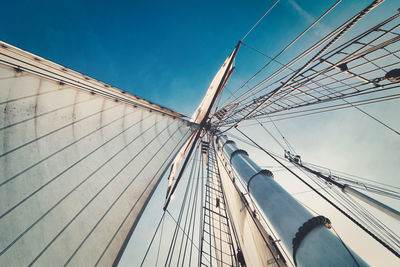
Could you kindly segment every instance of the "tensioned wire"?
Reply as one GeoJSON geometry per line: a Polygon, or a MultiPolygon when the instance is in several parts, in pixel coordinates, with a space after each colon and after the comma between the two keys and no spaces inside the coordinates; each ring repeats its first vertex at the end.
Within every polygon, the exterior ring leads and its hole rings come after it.
{"type": "MultiPolygon", "coordinates": [[[[40,257],[54,242],[73,222],[100,194],[104,191],[106,187],[117,178],[119,174],[127,168],[137,157],[142,152],[152,143],[165,131],[170,127],[168,125],[156,135],[138,152],[130,158],[128,162],[123,165],[121,169],[117,171],[99,191],[77,212],[74,216],[56,235],[40,252],[35,258],[29,265],[30,266],[34,264],[40,257]]],[[[153,160],[157,153],[155,153],[146,163],[145,165],[134,178],[133,178],[109,207],[105,213],[103,214],[101,218],[86,236],[82,242],[78,246],[72,254],[65,264],[66,266],[70,262],[73,257],[83,244],[88,238],[94,230],[104,218],[111,209],[135,180],[138,176],[152,160],[153,160]]],[[[162,150],[162,146],[158,151],[162,150]]],[[[165,141],[164,145],[167,143],[165,141]]],[[[178,130],[179,128],[175,129],[178,130]]],[[[168,140],[172,137],[171,136],[168,140]]]]}
{"type": "Polygon", "coordinates": [[[241,40],[242,42],[253,30],[262,20],[275,6],[276,5],[277,5],[280,0],[277,0],[264,14],[253,26],[244,36],[241,40]]]}
{"type": "MultiPolygon", "coordinates": [[[[137,111],[138,110],[135,110],[131,112],[117,118],[108,123],[105,124],[93,130],[72,142],[50,154],[41,159],[29,166],[10,177],[3,181],[0,185],[0,187],[12,180],[13,180],[19,176],[33,168],[51,158],[57,154],[65,150],[69,147],[78,143],[86,138],[90,137],[93,134],[107,127],[120,120],[130,116],[131,115],[137,111]]],[[[138,122],[134,123],[134,124],[127,127],[127,128],[120,132],[111,139],[108,140],[101,145],[102,146],[128,130],[137,124],[143,121],[145,119],[143,118],[138,122]]]]}
{"type": "MultiPolygon", "coordinates": [[[[218,157],[216,147],[214,142],[210,136],[209,138],[211,146],[211,152],[209,153],[212,153],[213,159],[217,173],[217,177],[220,185],[221,193],[224,203],[225,216],[228,218],[232,218],[229,214],[229,205],[225,196],[225,190],[223,186],[222,181],[220,169],[217,158],[218,157]]],[[[229,219],[226,220],[227,225],[226,227],[231,233],[229,236],[229,240],[231,243],[230,247],[231,257],[232,263],[236,262],[237,264],[237,256],[235,256],[235,249],[234,245],[236,244],[237,249],[241,248],[240,247],[239,241],[236,230],[232,222],[231,224],[229,219]],[[233,239],[232,237],[232,232],[234,237],[233,239]],[[234,244],[234,238],[236,242],[234,244]]]]}
{"type": "MultiPolygon", "coordinates": [[[[190,240],[191,245],[195,247],[199,252],[199,248],[193,243],[193,235],[191,239],[189,236],[190,232],[188,234],[185,229],[181,227],[181,215],[184,209],[187,208],[186,201],[188,189],[191,185],[193,186],[194,177],[190,176],[187,183],[185,193],[180,209],[178,220],[175,219],[168,209],[163,211],[163,215],[160,220],[158,226],[148,247],[140,266],[143,266],[149,251],[153,243],[155,237],[158,231],[159,226],[162,220],[165,220],[164,214],[168,214],[174,222],[176,226],[172,239],[170,246],[169,254],[171,251],[172,247],[174,247],[176,240],[178,236],[178,230],[182,231],[182,235],[187,237],[187,240],[190,240]]],[[[195,151],[194,159],[191,160],[192,164],[190,174],[193,174],[196,164],[200,162],[197,159],[197,151],[195,151]]],[[[168,254],[165,264],[167,264],[169,257],[173,257],[168,254]]],[[[159,249],[162,241],[163,242],[161,237],[159,243],[159,249]]],[[[173,208],[173,205],[169,206],[173,208]]],[[[157,258],[157,264],[158,262],[158,256],[157,258]]],[[[159,251],[156,253],[159,254],[159,251]]]]}
{"type": "MultiPolygon", "coordinates": [[[[75,120],[60,127],[40,136],[36,137],[36,138],[17,146],[1,154],[0,153],[0,158],[5,156],[18,150],[30,144],[37,142],[37,141],[42,139],[70,126],[74,125],[87,119],[91,118],[104,112],[105,111],[113,109],[119,106],[120,105],[115,105],[113,106],[103,110],[97,111],[96,112],[86,116],[77,120],[75,120]]],[[[1,185],[5,184],[3,182],[1,185]]]]}
{"type": "MultiPolygon", "coordinates": [[[[36,220],[29,226],[24,230],[5,248],[0,252],[0,257],[4,253],[11,247],[30,230],[60,204],[72,193],[81,186],[85,183],[92,177],[101,169],[105,166],[115,157],[121,152],[125,149],[135,140],[140,137],[144,133],[134,138],[131,142],[127,144],[100,165],[71,190],[66,194],[36,220]]],[[[50,180],[17,204],[1,215],[1,217],[7,216],[7,214],[27,200],[46,186],[60,177],[64,173],[77,164],[76,162],[66,169],[50,180]]],[[[101,148],[105,144],[103,144],[85,156],[83,157],[85,158],[101,148]]],[[[107,143],[113,139],[119,135],[117,135],[111,139],[106,142],[107,143]]],[[[138,123],[141,121],[137,122],[138,123]]]]}
{"type": "MultiPolygon", "coordinates": [[[[258,123],[264,130],[265,131],[270,135],[283,150],[285,150],[285,149],[281,143],[276,139],[268,129],[264,127],[264,126],[259,120],[255,119],[258,123]]],[[[279,130],[277,126],[271,118],[270,119],[270,120],[273,124],[275,127],[275,128],[279,133],[290,150],[294,152],[295,153],[294,149],[292,147],[283,135],[281,131],[279,130]]],[[[233,93],[230,94],[233,96],[233,93]]]]}
{"type": "MultiPolygon", "coordinates": [[[[190,187],[193,187],[194,179],[189,179],[187,183],[186,187],[181,206],[175,228],[170,244],[167,257],[165,261],[164,267],[165,266],[170,266],[173,256],[179,232],[181,222],[186,203],[190,187]]],[[[195,172],[195,168],[197,168],[196,164],[192,163],[192,165],[191,169],[189,173],[189,177],[193,177],[193,175],[195,172]]],[[[197,145],[194,152],[193,162],[196,162],[198,155],[198,151],[199,147],[197,145]]],[[[186,234],[185,229],[181,230],[186,234]]]]}
{"type": "MultiPolygon", "coordinates": [[[[376,1],[354,17],[350,20],[348,24],[345,23],[343,29],[331,40],[330,41],[326,46],[315,55],[301,68],[290,78],[284,84],[284,85],[291,81],[300,74],[300,72],[310,65],[315,58],[319,56],[324,52],[334,43],[352,26],[367,13],[377,5],[380,3],[376,1]]],[[[257,109],[267,101],[272,96],[276,94],[279,90],[279,88],[283,88],[283,86],[281,86],[274,90],[270,96],[269,96],[259,104],[255,105],[255,108],[251,109],[251,111],[240,120],[239,120],[234,124],[237,125],[241,120],[245,119],[255,112],[257,112],[257,109]]],[[[229,130],[232,126],[228,128],[229,130]]]]}
{"type": "MultiPolygon", "coordinates": [[[[253,140],[244,133],[237,128],[235,129],[238,131],[250,141],[259,148],[284,167],[291,173],[316,193],[344,215],[348,218],[359,227],[372,237],[387,249],[395,255],[395,256],[400,257],[400,253],[398,252],[389,245],[379,237],[372,232],[359,222],[352,217],[341,208],[330,200],[325,196],[319,192],[312,186],[307,182],[291,170],[288,168],[279,160],[266,150],[260,146],[253,140]]],[[[329,192],[326,193],[330,194],[329,192]]]]}
{"type": "MultiPolygon", "coordinates": [[[[97,147],[93,150],[88,153],[62,171],[42,185],[37,189],[31,193],[22,200],[21,200],[16,204],[0,215],[0,219],[7,215],[9,213],[34,195],[41,190],[51,183],[58,179],[65,173],[69,170],[74,167],[85,159],[87,158],[113,140],[118,137],[123,133],[143,121],[142,119],[128,127],[119,133],[97,147]]],[[[148,131],[157,125],[161,121],[156,121],[155,123],[146,129],[136,136],[116,153],[112,157],[108,159],[86,178],[83,180],[85,181],[95,174],[99,170],[107,164],[112,159],[131,144],[148,131]]],[[[2,250],[0,254],[5,253],[2,250]]],[[[13,179],[14,179],[18,176],[14,176],[13,179]]]]}
{"type": "MultiPolygon", "coordinates": [[[[134,106],[139,106],[146,109],[175,118],[180,118],[172,115],[167,112],[161,111],[164,109],[170,111],[166,108],[158,106],[161,110],[156,109],[150,106],[155,104],[141,98],[133,95],[128,95],[142,101],[148,102],[145,104],[141,103],[132,99],[127,98],[123,97],[116,92],[114,92],[100,88],[100,86],[90,85],[94,82],[88,82],[90,80],[85,80],[85,85],[79,81],[70,78],[64,75],[51,71],[45,69],[14,57],[0,52],[0,54],[11,59],[29,66],[30,67],[22,66],[18,65],[9,61],[0,59],[0,63],[10,66],[22,71],[27,71],[27,73],[32,73],[37,75],[40,77],[48,78],[48,79],[59,82],[60,86],[67,84],[76,88],[84,90],[93,94],[99,93],[98,94],[108,98],[112,99],[117,102],[119,101],[125,103],[130,104],[134,106]],[[90,84],[86,84],[87,82],[90,84]]],[[[121,90],[121,94],[125,94],[125,92],[121,90]]]]}
{"type": "MultiPolygon", "coordinates": [[[[212,184],[210,183],[213,188],[217,187],[217,195],[220,199],[219,214],[226,217],[218,216],[219,225],[220,249],[220,256],[222,260],[222,254],[230,256],[232,263],[235,262],[236,257],[234,257],[235,253],[234,254],[233,242],[226,209],[227,205],[223,190],[220,173],[216,159],[216,153],[214,145],[214,142],[210,142],[210,146],[208,156],[209,154],[209,162],[212,162],[211,177],[212,184]],[[223,242],[229,245],[230,254],[224,251],[223,250],[223,242]],[[225,236],[227,240],[223,240],[223,236],[225,236]]],[[[210,196],[214,197],[211,192],[211,188],[209,188],[210,196]]],[[[213,229],[215,232],[215,227],[213,229]]],[[[214,217],[214,214],[211,215],[214,217]]]]}
{"type": "MultiPolygon", "coordinates": [[[[306,56],[319,47],[328,40],[333,37],[333,35],[337,33],[345,27],[351,20],[352,19],[356,17],[355,15],[354,17],[350,19],[337,28],[333,31],[327,35],[311,47],[301,54],[292,60],[281,68],[276,71],[271,75],[260,82],[254,86],[253,86],[251,90],[254,90],[261,86],[261,85],[266,83],[267,81],[272,79],[306,56]]],[[[245,93],[241,95],[234,99],[231,103],[236,102],[239,98],[243,98],[246,94],[249,94],[249,91],[246,91],[245,93]]],[[[246,85],[250,81],[245,81],[234,93],[234,94],[246,85]]],[[[273,60],[274,63],[276,61],[276,57],[272,57],[268,63],[266,64],[270,64],[273,60]]],[[[253,75],[251,79],[255,79],[253,78],[257,75],[253,75]]],[[[261,71],[256,72],[261,74],[261,71]]],[[[294,39],[296,40],[300,37],[298,36],[299,37],[294,39]]],[[[261,68],[265,70],[265,67],[261,68]]]]}
{"type": "MultiPolygon", "coordinates": [[[[270,232],[270,233],[273,237],[275,241],[279,240],[276,236],[274,232],[269,224],[265,219],[258,207],[253,201],[253,200],[250,196],[250,200],[254,208],[257,209],[258,213],[261,214],[261,219],[262,217],[263,221],[268,228],[270,232]]],[[[278,245],[281,249],[281,250],[286,257],[286,260],[293,266],[295,265],[294,264],[284,248],[280,242],[277,242],[277,247],[278,245]]],[[[225,168],[226,172],[232,171],[233,175],[233,177],[239,177],[234,168],[229,169],[228,171],[227,166],[221,165],[225,168]]],[[[234,227],[232,227],[233,232],[236,240],[237,240],[237,247],[240,248],[240,244],[238,243],[239,237],[238,239],[237,234],[234,227]]],[[[237,179],[237,180],[243,189],[247,187],[246,186],[242,180],[243,179],[237,179]]],[[[242,190],[238,188],[237,184],[234,184],[235,188],[239,194],[243,191],[242,190]]],[[[271,250],[271,253],[275,259],[278,266],[280,266],[278,261],[275,257],[274,253],[271,250]]],[[[223,161],[218,153],[217,152],[217,156],[222,163],[223,161]]],[[[249,212],[251,212],[248,205],[245,205],[249,212]]],[[[261,235],[265,242],[268,243],[264,238],[264,235],[261,235]]],[[[258,224],[256,224],[258,230],[261,231],[259,228],[258,224]]],[[[229,207],[229,205],[227,202],[227,206],[229,207]]],[[[227,210],[229,213],[229,208],[227,210]]],[[[252,216],[253,220],[255,219],[252,216]]],[[[266,246],[269,248],[269,245],[266,246]]]]}
{"type": "MultiPolygon", "coordinates": [[[[370,191],[374,193],[383,195],[389,197],[395,198],[399,198],[399,192],[380,186],[378,186],[371,184],[365,183],[365,181],[374,182],[376,183],[375,181],[360,177],[357,178],[363,179],[361,181],[357,181],[353,179],[348,179],[350,178],[345,179],[339,176],[335,176],[334,175],[335,179],[340,179],[353,184],[352,186],[354,186],[358,185],[359,188],[365,190],[370,191]]],[[[230,134],[230,135],[243,142],[244,142],[249,145],[257,148],[255,145],[243,139],[232,134],[230,134]]],[[[261,124],[260,124],[273,139],[283,148],[283,147],[277,139],[261,124]]],[[[312,164],[308,164],[310,165],[327,170],[331,174],[332,170],[324,167],[312,164]]],[[[393,187],[389,185],[377,182],[377,185],[378,184],[391,188],[396,188],[398,187],[393,187]]],[[[283,160],[287,161],[287,160],[274,153],[270,152],[271,153],[283,160]]],[[[282,135],[284,134],[281,134],[284,139],[287,139],[282,135]]],[[[288,146],[293,147],[289,144],[288,142],[288,146]]],[[[350,175],[348,174],[344,174],[348,176],[350,175]]],[[[295,150],[292,147],[293,151],[295,150]]],[[[278,128],[277,130],[280,132],[278,128]]],[[[334,171],[337,172],[339,171],[334,171]]]]}
{"type": "MultiPolygon", "coordinates": [[[[98,260],[95,265],[97,266],[100,261],[108,248],[122,227],[125,222],[133,211],[137,204],[141,199],[148,188],[157,178],[162,179],[159,177],[160,173],[164,171],[167,166],[166,166],[170,161],[172,156],[176,153],[186,140],[187,136],[191,132],[187,132],[178,142],[173,149],[171,149],[167,157],[147,184],[145,188],[136,201],[132,206],[122,222],[104,249],[98,260]]],[[[125,191],[123,191],[117,199],[118,200],[122,195],[131,185],[146,168],[148,165],[163,148],[166,144],[172,140],[172,136],[178,131],[180,130],[179,126],[174,132],[157,151],[155,152],[153,156],[140,171],[132,180],[126,187],[125,191]]],[[[115,203],[115,201],[106,212],[106,214],[115,203]]]]}
{"type": "MultiPolygon", "coordinates": [[[[278,115],[273,117],[277,117],[272,121],[276,122],[284,120],[293,119],[302,117],[307,116],[324,113],[327,112],[341,110],[353,107],[351,106],[340,106],[342,107],[334,108],[322,108],[314,109],[312,109],[317,111],[315,111],[307,113],[303,112],[304,111],[294,112],[298,114],[300,115],[294,115],[286,117],[282,117],[286,115],[284,114],[278,115]],[[306,114],[300,114],[298,113],[300,113],[305,113],[306,114]]],[[[400,96],[396,96],[395,98],[391,98],[380,101],[375,101],[370,103],[358,104],[358,106],[363,105],[365,105],[373,103],[377,103],[382,102],[388,100],[395,100],[400,98],[400,96]]],[[[243,124],[243,127],[253,126],[259,124],[254,122],[252,123],[250,119],[248,122],[250,123],[246,124],[243,124]]],[[[269,119],[268,121],[261,121],[261,123],[270,123],[269,119]]]]}
{"type": "MultiPolygon", "coordinates": [[[[340,0],[333,5],[317,19],[308,27],[293,40],[287,45],[276,55],[266,64],[252,76],[237,90],[239,90],[249,83],[252,80],[259,74],[272,62],[283,53],[288,49],[313,27],[326,15],[342,1],[340,0]]],[[[261,19],[269,12],[268,10],[267,12],[261,19]]],[[[257,23],[251,30],[259,23],[257,21],[257,23]]]]}
{"type": "MultiPolygon", "coordinates": [[[[377,182],[373,180],[358,176],[353,175],[328,168],[318,165],[310,163],[301,162],[305,165],[309,165],[314,167],[325,171],[330,173],[329,175],[338,181],[342,180],[348,184],[351,184],[351,187],[356,187],[363,190],[369,191],[373,193],[378,194],[395,199],[399,199],[400,193],[392,189],[400,189],[399,187],[392,186],[384,183],[377,182]],[[339,176],[338,176],[334,173],[339,173],[339,176]]],[[[258,147],[244,139],[237,136],[235,134],[229,133],[229,137],[230,136],[250,146],[258,149],[258,147]]],[[[268,152],[283,161],[290,163],[288,160],[273,152],[270,151],[268,152]]],[[[282,167],[282,169],[276,170],[273,172],[286,171],[286,169],[282,167]]],[[[287,166],[287,168],[299,168],[295,165],[291,166],[287,166]]],[[[312,192],[310,190],[299,193],[312,192]]],[[[325,188],[325,186],[321,186],[321,188],[325,188]]],[[[304,173],[302,169],[300,170],[304,173]]]]}
{"type": "MultiPolygon", "coordinates": [[[[385,85],[385,89],[375,89],[374,86],[370,88],[363,89],[363,91],[359,91],[358,89],[353,93],[348,94],[344,96],[336,97],[330,97],[325,99],[312,102],[301,100],[305,103],[298,103],[294,102],[290,105],[284,108],[285,111],[289,108],[295,108],[304,107],[308,105],[316,104],[320,104],[321,103],[335,100],[339,100],[340,98],[349,97],[353,97],[359,95],[363,95],[396,88],[396,86],[389,86],[385,85]]],[[[282,111],[282,110],[277,109],[274,111],[275,110],[267,111],[269,110],[262,111],[258,111],[250,117],[249,118],[257,117],[261,117],[264,114],[282,111]]],[[[226,117],[228,118],[224,120],[224,122],[219,123],[222,125],[226,124],[227,125],[236,121],[233,117],[236,113],[235,113],[234,113],[226,117]],[[229,121],[229,116],[232,118],[229,121]]],[[[288,97],[292,98],[295,97],[302,92],[302,90],[300,93],[288,95],[280,98],[280,100],[284,100],[288,97]]],[[[275,102],[274,102],[276,106],[279,103],[275,102]]],[[[352,86],[348,87],[354,89],[354,87],[352,86]]],[[[327,86],[320,86],[322,88],[327,86]]],[[[344,85],[348,86],[350,85],[346,84],[344,85]]],[[[236,114],[239,114],[240,110],[236,114]]],[[[371,100],[369,99],[368,99],[364,101],[371,100]]],[[[327,91],[326,89],[323,90],[327,91]]],[[[336,80],[338,79],[333,79],[336,80]]],[[[335,92],[338,93],[340,92],[335,92]]],[[[288,104],[283,104],[286,105],[288,104]]],[[[377,118],[372,118],[375,119],[377,118]]]]}
{"type": "MultiPolygon", "coordinates": [[[[165,217],[166,212],[168,214],[173,218],[176,223],[176,227],[178,227],[178,223],[176,221],[169,212],[168,210],[164,210],[163,213],[162,217],[160,219],[157,227],[149,244],[147,247],[146,253],[145,254],[140,265],[141,266],[143,266],[144,263],[151,248],[156,235],[158,232],[159,227],[162,221],[163,225],[164,225],[165,217]]],[[[163,226],[162,227],[161,233],[160,237],[159,244],[157,252],[157,256],[156,265],[158,265],[159,254],[160,250],[161,244],[163,241],[162,237],[163,229],[164,226],[163,226]]],[[[195,165],[193,162],[192,166],[192,170],[195,165]]],[[[188,180],[187,186],[189,186],[190,182],[188,180]]],[[[174,232],[174,237],[172,238],[175,238],[175,234],[174,232]]],[[[193,161],[195,161],[194,159],[193,161]]],[[[183,206],[183,203],[182,204],[183,206]]]]}
{"type": "MultiPolygon", "coordinates": [[[[393,132],[399,135],[400,135],[400,133],[385,123],[381,120],[377,119],[376,117],[361,109],[355,105],[348,101],[342,98],[341,99],[341,100],[352,107],[356,108],[358,110],[369,117],[382,125],[393,132]]],[[[260,51],[244,43],[242,44],[244,45],[268,58],[270,58],[270,62],[274,61],[275,62],[276,62],[282,66],[284,66],[284,64],[276,60],[276,57],[272,58],[268,56],[260,51]]],[[[314,83],[318,84],[332,95],[332,94],[335,96],[339,96],[338,92],[334,92],[325,85],[321,84],[317,81],[317,82],[314,83]]],[[[334,80],[337,82],[342,83],[347,86],[349,86],[348,85],[337,79],[335,77],[329,76],[329,78],[334,80]]],[[[296,70],[290,68],[287,68],[293,72],[296,70]]],[[[395,95],[391,95],[394,96],[400,96],[397,94],[395,95]]],[[[268,114],[263,115],[268,117],[268,114]]],[[[357,66],[352,67],[356,69],[357,66]]],[[[386,100],[380,100],[383,101],[388,100],[388,99],[384,99],[386,100]]],[[[326,73],[322,75],[326,76],[326,73]]],[[[231,96],[234,96],[231,92],[231,96]]],[[[391,100],[394,98],[390,98],[389,100],[391,100]]],[[[370,101],[373,99],[367,99],[370,101]]],[[[323,102],[322,100],[321,102],[317,102],[319,103],[323,102]]],[[[370,43],[372,42],[371,40],[370,43]]],[[[311,89],[314,90],[316,89],[311,89]]],[[[374,103],[376,102],[371,102],[374,103]]]]}
{"type": "MultiPolygon", "coordinates": [[[[182,255],[183,257],[182,262],[182,267],[184,264],[186,253],[187,246],[191,227],[194,209],[194,207],[197,207],[197,201],[199,178],[199,171],[202,166],[202,162],[200,161],[199,160],[197,167],[194,172],[192,177],[192,183],[191,190],[186,210],[185,221],[184,225],[183,227],[184,231],[188,233],[185,244],[185,247],[182,254],[182,249],[185,237],[186,236],[182,235],[179,252],[178,260],[177,264],[178,266],[182,255]],[[190,211],[190,218],[189,222],[188,227],[185,226],[187,226],[189,214],[189,209],[190,211]],[[194,174],[197,172],[197,179],[194,174]],[[196,180],[196,185],[194,185],[195,183],[196,180]],[[193,202],[192,200],[193,197],[193,202]],[[190,207],[191,204],[191,209],[190,207]]],[[[189,265],[191,264],[189,261],[189,265]]]]}

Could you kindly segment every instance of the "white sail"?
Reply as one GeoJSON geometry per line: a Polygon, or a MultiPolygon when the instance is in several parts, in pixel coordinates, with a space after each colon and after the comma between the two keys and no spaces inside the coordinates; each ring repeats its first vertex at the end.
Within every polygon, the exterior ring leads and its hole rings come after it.
{"type": "Polygon", "coordinates": [[[171,171],[168,179],[168,183],[167,196],[169,192],[171,187],[172,186],[177,174],[181,162],[185,155],[185,154],[189,147],[194,136],[193,134],[190,139],[187,140],[187,141],[176,156],[172,164],[171,171]]]}
{"type": "Polygon", "coordinates": [[[217,73],[211,83],[207,91],[205,96],[199,106],[193,114],[191,118],[191,122],[199,123],[203,120],[211,104],[214,97],[218,97],[222,91],[221,89],[218,93],[217,91],[219,87],[223,88],[223,87],[229,78],[233,70],[233,64],[230,64],[232,57],[234,57],[237,51],[237,47],[226,60],[217,73]],[[229,75],[225,75],[226,72],[229,75]]]}
{"type": "MultiPolygon", "coordinates": [[[[230,54],[221,67],[215,76],[210,85],[207,91],[205,96],[200,104],[196,110],[192,115],[190,121],[197,124],[200,124],[206,116],[213,104],[213,100],[217,99],[221,93],[224,86],[228,80],[234,68],[232,62],[238,50],[239,46],[237,46],[234,51],[230,54]]],[[[167,192],[167,197],[178,173],[179,168],[181,162],[189,148],[194,137],[194,134],[181,149],[181,151],[176,156],[174,160],[168,180],[169,180],[167,192]]]]}
{"type": "Polygon", "coordinates": [[[28,265],[51,266],[69,264],[79,266],[101,265],[110,266],[117,260],[161,176],[193,131],[190,123],[180,118],[180,114],[156,105],[43,59],[1,42],[0,71],[0,103],[1,107],[0,134],[0,266],[24,266],[28,265]]]}

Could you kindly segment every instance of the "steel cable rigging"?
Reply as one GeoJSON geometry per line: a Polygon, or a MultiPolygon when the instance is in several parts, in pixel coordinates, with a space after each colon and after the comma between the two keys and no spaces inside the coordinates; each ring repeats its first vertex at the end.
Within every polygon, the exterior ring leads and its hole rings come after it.
{"type": "MultiPolygon", "coordinates": [[[[284,76],[262,88],[257,92],[252,92],[257,86],[249,89],[242,95],[230,100],[231,96],[227,97],[230,102],[224,102],[230,104],[237,103],[238,105],[227,113],[217,124],[225,131],[242,120],[286,112],[291,109],[338,100],[348,97],[365,95],[390,89],[398,89],[397,85],[381,79],[377,82],[366,79],[362,76],[371,77],[372,71],[396,67],[396,63],[377,65],[378,60],[391,57],[398,58],[397,54],[399,50],[394,49],[393,45],[398,42],[397,26],[390,25],[398,18],[399,14],[393,16],[350,41],[323,54],[326,49],[337,39],[352,25],[366,13],[363,14],[333,31],[331,37],[341,30],[317,55],[321,61],[316,63],[307,69],[305,67],[308,63],[301,68],[302,72],[291,68],[291,63],[283,66],[277,73],[285,72],[284,76]],[[365,51],[362,56],[354,57],[346,52],[347,57],[346,62],[357,61],[356,65],[351,67],[347,65],[345,67],[333,65],[321,70],[314,70],[334,55],[344,52],[357,43],[361,43],[365,51]],[[260,91],[272,87],[281,88],[280,92],[271,91],[265,95],[256,96],[260,91]],[[372,33],[379,33],[379,35],[371,41],[366,42],[362,41],[372,33]],[[356,73],[352,70],[367,67],[372,70],[362,73],[356,73]],[[395,36],[391,41],[377,44],[381,40],[385,40],[391,36],[395,36]],[[253,95],[250,100],[243,104],[244,97],[253,95]],[[376,51],[385,51],[386,55],[376,54],[376,51]],[[247,110],[252,110],[255,106],[257,109],[246,115],[247,110]],[[285,89],[278,83],[282,83],[286,84],[285,89]],[[344,79],[339,75],[348,75],[344,79]],[[306,100],[302,95],[306,96],[311,99],[306,100]],[[373,58],[365,58],[371,54],[373,58]],[[263,104],[262,110],[258,107],[263,104]],[[267,102],[264,98],[271,99],[267,102]],[[288,81],[285,77],[291,77],[288,81]]],[[[393,94],[379,100],[383,101],[396,99],[399,94],[393,94]]],[[[367,115],[395,132],[393,128],[369,114],[367,115]]],[[[373,103],[371,97],[361,100],[364,104],[373,103]]],[[[319,42],[312,47],[317,47],[330,38],[324,38],[319,42]]],[[[266,77],[266,81],[275,78],[277,74],[266,77]]],[[[283,65],[273,57],[269,60],[283,65]]],[[[356,104],[346,101],[346,105],[351,106],[356,104]]],[[[309,63],[317,59],[315,54],[309,63]]],[[[234,94],[246,85],[246,81],[234,94]]],[[[309,54],[308,50],[300,56],[309,54]]],[[[244,45],[254,50],[250,45],[244,45]]],[[[346,59],[340,58],[340,63],[346,59]]]]}
{"type": "MultiPolygon", "coordinates": [[[[235,129],[239,132],[251,142],[277,162],[288,171],[301,181],[317,194],[325,200],[349,219],[373,238],[387,249],[395,255],[400,258],[400,254],[399,250],[395,249],[386,242],[376,235],[376,232],[367,228],[362,224],[351,216],[340,207],[332,201],[322,194],[311,185],[298,175],[291,170],[276,157],[256,143],[256,142],[243,132],[237,128],[235,129]]],[[[347,205],[342,205],[345,207],[347,205]]],[[[397,244],[399,244],[397,240],[397,244]]],[[[326,193],[330,194],[329,192],[326,193]]]]}

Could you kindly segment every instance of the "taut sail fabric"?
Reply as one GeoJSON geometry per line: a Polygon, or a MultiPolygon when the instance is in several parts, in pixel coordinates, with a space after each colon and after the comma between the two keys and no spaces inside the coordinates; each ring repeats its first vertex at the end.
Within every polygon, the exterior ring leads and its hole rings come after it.
{"type": "Polygon", "coordinates": [[[234,69],[234,65],[230,63],[237,53],[238,47],[235,48],[235,49],[225,61],[213,79],[207,91],[205,96],[199,106],[193,114],[191,118],[191,121],[199,124],[205,117],[209,108],[212,103],[213,98],[217,98],[221,94],[222,90],[217,93],[218,87],[223,88],[226,83],[229,79],[234,69]],[[224,74],[227,73],[227,75],[224,74]]]}
{"type": "Polygon", "coordinates": [[[0,266],[57,266],[65,264],[75,266],[109,266],[118,261],[121,252],[160,178],[195,129],[192,124],[181,118],[180,114],[125,93],[115,88],[1,42],[0,43],[0,224],[0,266]]]}

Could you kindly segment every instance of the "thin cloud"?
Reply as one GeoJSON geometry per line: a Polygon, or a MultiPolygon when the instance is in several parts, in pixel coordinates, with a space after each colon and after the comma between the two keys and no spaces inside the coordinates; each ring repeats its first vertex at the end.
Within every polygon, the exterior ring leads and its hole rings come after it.
{"type": "MultiPolygon", "coordinates": [[[[315,18],[298,4],[295,0],[288,0],[288,2],[292,7],[292,8],[296,10],[299,15],[303,17],[306,21],[310,23],[310,24],[314,22],[317,18],[315,18]]],[[[332,31],[332,29],[331,28],[324,25],[320,22],[314,26],[314,33],[319,36],[322,37],[323,37],[328,33],[332,31]]]]}

